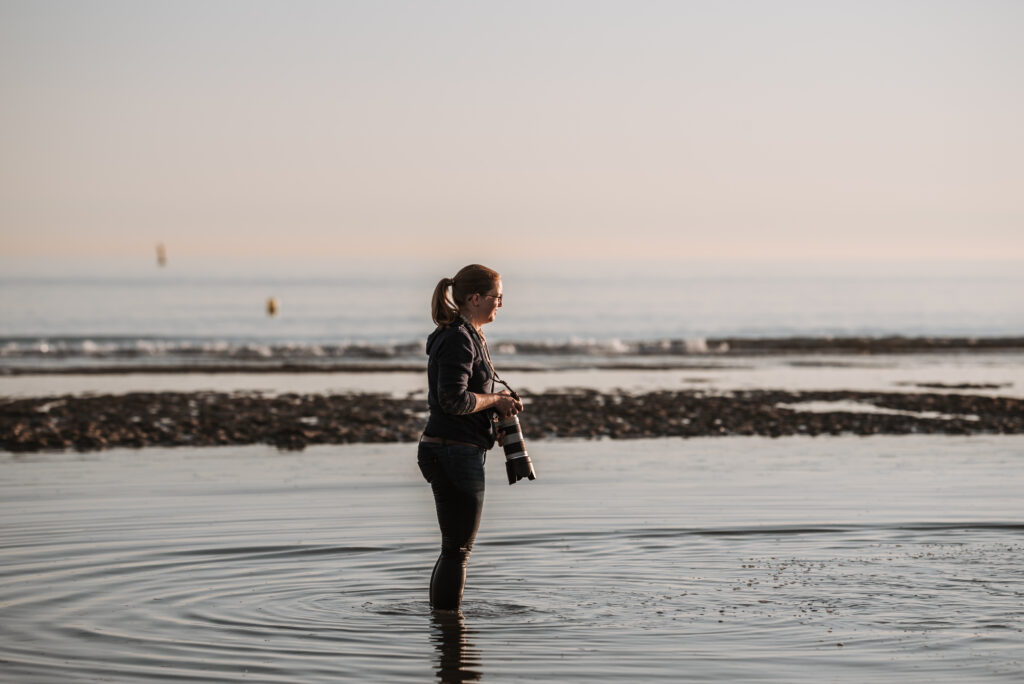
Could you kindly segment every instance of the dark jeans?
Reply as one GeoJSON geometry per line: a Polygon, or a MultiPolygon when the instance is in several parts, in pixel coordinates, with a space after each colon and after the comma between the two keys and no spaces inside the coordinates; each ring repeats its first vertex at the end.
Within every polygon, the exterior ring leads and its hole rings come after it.
{"type": "Polygon", "coordinates": [[[486,453],[485,449],[468,446],[419,443],[418,464],[423,475],[432,487],[442,537],[441,552],[432,572],[429,595],[431,606],[436,609],[456,610],[460,608],[466,575],[466,566],[481,519],[485,488],[484,467],[486,453]]]}

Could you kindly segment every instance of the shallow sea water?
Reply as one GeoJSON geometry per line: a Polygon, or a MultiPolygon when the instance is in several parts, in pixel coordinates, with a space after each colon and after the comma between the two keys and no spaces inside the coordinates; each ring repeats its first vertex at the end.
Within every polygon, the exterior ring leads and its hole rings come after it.
{"type": "MultiPolygon", "coordinates": [[[[501,374],[519,391],[534,393],[573,388],[640,393],[667,390],[694,390],[717,392],[784,388],[791,391],[841,390],[871,392],[895,392],[964,393],[961,383],[971,384],[970,394],[1024,398],[1024,353],[892,355],[770,355],[759,357],[696,356],[685,360],[657,357],[644,360],[648,363],[666,362],[684,367],[646,369],[570,368],[539,370],[516,370],[501,374]]],[[[295,393],[384,393],[402,397],[425,394],[423,371],[352,371],[346,372],[268,373],[139,373],[24,375],[0,375],[0,397],[32,397],[90,393],[233,391],[251,391],[269,394],[295,393]]],[[[506,356],[505,363],[515,362],[506,356]]]]}
{"type": "Polygon", "coordinates": [[[898,437],[661,439],[640,441],[536,441],[528,444],[540,479],[507,486],[499,451],[491,451],[485,516],[471,562],[463,617],[431,615],[426,586],[439,542],[430,493],[416,469],[414,445],[332,446],[285,454],[266,447],[122,450],[98,454],[0,455],[0,670],[5,681],[567,681],[1020,681],[1024,672],[1024,437],[898,437]]]}

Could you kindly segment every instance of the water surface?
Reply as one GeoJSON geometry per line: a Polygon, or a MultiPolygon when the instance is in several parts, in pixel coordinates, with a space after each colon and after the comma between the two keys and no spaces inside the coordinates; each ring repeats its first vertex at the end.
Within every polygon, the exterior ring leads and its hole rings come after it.
{"type": "MultiPolygon", "coordinates": [[[[493,265],[503,273],[505,303],[496,321],[487,329],[495,341],[542,342],[682,339],[730,336],[757,337],[880,335],[935,336],[1016,336],[1024,332],[1023,271],[1020,263],[896,263],[870,265],[648,262],[579,263],[535,261],[493,265]]],[[[430,328],[429,300],[437,281],[459,266],[430,263],[393,264],[385,270],[378,263],[347,263],[310,257],[299,260],[173,260],[162,269],[147,258],[99,261],[19,260],[0,258],[0,361],[12,353],[31,351],[90,356],[110,350],[163,357],[182,347],[194,354],[238,347],[255,354],[266,353],[269,344],[318,345],[412,343],[418,349],[430,328]],[[279,316],[267,317],[265,304],[270,296],[279,299],[279,316]]]]}
{"type": "MultiPolygon", "coordinates": [[[[1024,398],[1024,354],[1007,352],[982,354],[916,354],[860,356],[848,355],[801,355],[690,359],[668,369],[602,369],[598,368],[529,370],[515,367],[512,359],[495,353],[495,363],[503,377],[519,391],[536,393],[569,388],[587,388],[603,391],[643,392],[692,389],[713,392],[766,389],[784,389],[790,391],[841,390],[883,392],[952,392],[1024,398]]],[[[403,397],[425,393],[426,354],[421,354],[410,362],[421,365],[422,370],[314,372],[215,373],[192,372],[174,373],[47,374],[0,375],[0,396],[53,396],[88,393],[119,394],[128,392],[255,391],[269,394],[290,393],[385,393],[403,397]]]]}
{"type": "Polygon", "coordinates": [[[484,522],[473,557],[462,619],[433,617],[426,602],[426,585],[439,541],[428,487],[419,477],[410,445],[315,447],[297,455],[257,446],[0,457],[0,655],[6,679],[36,682],[93,680],[314,681],[657,681],[1019,681],[1024,674],[1024,467],[1024,437],[903,437],[531,442],[540,480],[508,487],[498,453],[492,451],[484,522]]]}

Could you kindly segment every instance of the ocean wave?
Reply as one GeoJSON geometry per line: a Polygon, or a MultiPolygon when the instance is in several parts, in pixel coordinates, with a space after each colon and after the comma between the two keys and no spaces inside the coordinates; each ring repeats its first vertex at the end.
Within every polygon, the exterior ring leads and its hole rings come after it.
{"type": "Polygon", "coordinates": [[[196,359],[257,361],[262,360],[343,359],[386,359],[422,353],[422,345],[418,343],[345,343],[335,344],[246,340],[109,337],[57,337],[53,338],[0,338],[0,359],[156,359],[196,359]]]}
{"type": "MultiPolygon", "coordinates": [[[[177,367],[243,364],[256,367],[295,366],[312,368],[377,364],[421,364],[425,354],[422,341],[383,342],[306,340],[286,340],[109,336],[56,336],[52,337],[0,337],[0,371],[39,367],[79,367],[166,366],[177,367]]],[[[542,367],[589,365],[595,363],[651,364],[666,359],[693,357],[708,359],[749,356],[854,354],[859,355],[954,352],[1024,352],[1024,337],[967,338],[963,337],[820,337],[774,338],[691,338],[648,340],[573,338],[562,340],[493,340],[491,345],[494,356],[542,367]]]]}

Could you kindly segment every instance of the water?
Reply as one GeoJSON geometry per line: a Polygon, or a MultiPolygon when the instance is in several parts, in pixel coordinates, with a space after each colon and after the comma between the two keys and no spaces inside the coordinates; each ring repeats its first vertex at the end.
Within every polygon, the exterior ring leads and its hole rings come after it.
{"type": "MultiPolygon", "coordinates": [[[[173,262],[166,269],[147,264],[4,263],[0,280],[0,367],[173,363],[185,366],[227,361],[374,362],[393,360],[422,363],[422,341],[432,327],[427,304],[436,281],[458,265],[359,265],[307,261],[299,263],[173,262]],[[271,296],[280,300],[280,315],[268,318],[264,307],[271,296]]],[[[503,271],[506,303],[488,333],[497,350],[551,367],[598,355],[646,356],[664,349],[674,354],[707,353],[706,339],[723,337],[934,336],[983,337],[1024,335],[1024,269],[1018,264],[948,264],[932,268],[907,263],[867,268],[809,265],[777,266],[674,264],[564,265],[541,262],[496,267],[503,271]]]]}
{"type": "MultiPolygon", "coordinates": [[[[694,366],[655,370],[583,368],[511,369],[508,356],[494,355],[503,377],[521,392],[534,393],[575,388],[639,393],[663,390],[694,390],[718,392],[782,388],[793,391],[830,391],[963,393],[1024,398],[1024,353],[1002,354],[955,354],[883,355],[863,357],[829,356],[827,361],[798,356],[775,356],[735,359],[704,359],[694,366]]],[[[425,395],[424,360],[418,360],[419,370],[330,372],[188,373],[153,373],[139,372],[106,374],[0,375],[0,396],[28,397],[91,393],[230,391],[260,392],[269,395],[292,392],[325,394],[369,392],[398,396],[425,395]]]]}
{"type": "Polygon", "coordinates": [[[426,681],[1019,681],[1024,674],[1024,499],[1024,437],[884,437],[882,438],[738,438],[617,442],[537,441],[530,447],[540,480],[508,487],[500,463],[491,462],[483,526],[472,558],[463,619],[432,617],[426,602],[427,581],[439,541],[428,487],[418,475],[411,445],[320,447],[289,455],[262,447],[128,451],[0,457],[0,662],[9,681],[426,681]]]}
{"type": "MultiPolygon", "coordinates": [[[[11,681],[425,681],[913,681],[1020,680],[1024,674],[1024,498],[1024,437],[714,439],[599,442],[533,441],[529,447],[541,479],[508,487],[493,451],[487,504],[461,618],[432,616],[425,589],[439,542],[431,498],[408,445],[324,447],[286,454],[262,447],[0,455],[0,672],[11,681]]],[[[1024,351],[942,351],[943,338],[1024,336],[1024,268],[1014,265],[779,266],[494,264],[504,275],[506,304],[487,331],[499,370],[518,389],[529,392],[576,387],[629,391],[766,389],[961,392],[1024,397],[1024,351]],[[939,337],[937,345],[915,353],[858,354],[827,348],[830,336],[939,337]],[[715,338],[793,337],[815,338],[829,353],[737,353],[717,348],[715,338]]],[[[185,263],[172,258],[170,266],[0,262],[0,397],[139,391],[383,392],[422,396],[429,295],[437,279],[461,265],[185,263]],[[282,303],[280,316],[267,317],[264,302],[273,295],[282,303]]]]}

